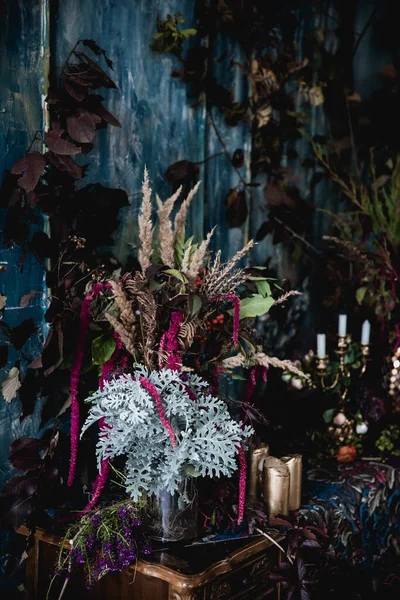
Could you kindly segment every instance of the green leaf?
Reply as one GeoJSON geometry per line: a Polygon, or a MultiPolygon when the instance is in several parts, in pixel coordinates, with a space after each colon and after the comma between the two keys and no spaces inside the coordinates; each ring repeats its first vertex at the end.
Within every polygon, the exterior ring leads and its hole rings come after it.
{"type": "Polygon", "coordinates": [[[232,380],[247,381],[248,381],[248,377],[247,379],[246,377],[233,373],[230,375],[232,380]]]}
{"type": "Polygon", "coordinates": [[[367,291],[367,287],[365,286],[358,288],[356,292],[356,298],[357,302],[361,305],[365,297],[367,291]]]}
{"type": "Polygon", "coordinates": [[[268,297],[271,296],[271,290],[270,285],[267,281],[263,280],[259,280],[261,281],[256,281],[257,292],[264,297],[268,297]]]}
{"type": "Polygon", "coordinates": [[[116,346],[116,342],[114,338],[107,334],[104,334],[93,340],[92,345],[92,362],[97,365],[102,365],[110,359],[115,350],[116,346]]]}
{"type": "Polygon", "coordinates": [[[186,277],[179,271],[175,269],[168,269],[162,272],[165,274],[170,275],[176,278],[184,283],[187,283],[188,281],[186,277]]]}
{"type": "Polygon", "coordinates": [[[336,411],[335,407],[324,411],[323,415],[322,415],[325,422],[326,423],[330,423],[332,420],[336,411]]]}
{"type": "Polygon", "coordinates": [[[194,317],[200,311],[202,303],[201,299],[198,295],[195,295],[191,296],[191,316],[194,317]]]}
{"type": "Polygon", "coordinates": [[[183,229],[177,237],[176,239],[175,246],[175,253],[176,261],[179,267],[181,267],[185,250],[186,249],[185,238],[185,230],[183,229]]]}
{"type": "Polygon", "coordinates": [[[240,303],[240,319],[262,316],[269,311],[271,307],[274,303],[274,299],[270,297],[264,298],[262,295],[258,294],[251,297],[243,299],[240,303]]]}
{"type": "Polygon", "coordinates": [[[180,32],[184,38],[188,38],[191,36],[192,36],[196,35],[197,31],[196,29],[184,29],[186,30],[181,30],[180,32]]]}

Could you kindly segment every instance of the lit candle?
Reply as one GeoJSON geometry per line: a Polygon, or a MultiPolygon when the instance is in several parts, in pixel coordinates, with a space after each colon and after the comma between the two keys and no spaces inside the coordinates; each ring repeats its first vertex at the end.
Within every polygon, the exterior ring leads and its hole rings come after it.
{"type": "Polygon", "coordinates": [[[371,326],[368,320],[365,320],[363,324],[362,325],[361,340],[361,344],[364,345],[368,345],[370,340],[370,336],[371,326]]]}
{"type": "Polygon", "coordinates": [[[317,354],[318,358],[325,358],[326,354],[326,335],[324,334],[318,334],[317,337],[317,354]]]}
{"type": "Polygon", "coordinates": [[[343,314],[340,314],[339,316],[339,320],[338,335],[341,337],[345,337],[347,332],[347,315],[343,314]]]}

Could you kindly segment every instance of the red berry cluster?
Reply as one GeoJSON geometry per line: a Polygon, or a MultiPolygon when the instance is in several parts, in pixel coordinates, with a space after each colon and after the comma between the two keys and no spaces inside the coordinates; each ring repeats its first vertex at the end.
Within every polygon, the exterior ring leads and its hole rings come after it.
{"type": "Polygon", "coordinates": [[[224,320],[224,316],[225,315],[221,314],[219,315],[211,321],[208,321],[207,324],[207,329],[210,330],[223,324],[224,320]]]}
{"type": "Polygon", "coordinates": [[[206,271],[205,268],[201,268],[197,277],[196,278],[195,283],[195,287],[199,287],[202,285],[204,276],[206,271]]]}

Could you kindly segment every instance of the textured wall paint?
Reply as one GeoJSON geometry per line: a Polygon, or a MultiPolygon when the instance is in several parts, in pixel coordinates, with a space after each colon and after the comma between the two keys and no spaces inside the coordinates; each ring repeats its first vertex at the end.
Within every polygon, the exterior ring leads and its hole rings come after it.
{"type": "MultiPolygon", "coordinates": [[[[122,257],[129,251],[137,221],[140,198],[140,190],[144,166],[148,167],[153,186],[164,200],[170,193],[170,186],[163,177],[168,166],[175,161],[188,158],[194,162],[203,161],[205,128],[204,109],[191,110],[186,95],[186,86],[171,77],[171,71],[179,66],[176,59],[169,55],[153,55],[149,47],[156,29],[156,17],[181,11],[188,27],[194,23],[194,1],[162,0],[104,0],[99,7],[98,0],[64,0],[59,3],[52,30],[53,48],[53,64],[60,64],[76,41],[81,38],[92,38],[105,49],[115,64],[114,78],[119,90],[104,90],[105,104],[123,125],[121,130],[111,127],[101,132],[96,139],[96,150],[90,154],[90,169],[84,183],[94,181],[124,189],[128,194],[132,206],[124,210],[122,227],[117,236],[116,256],[122,257]]],[[[203,207],[204,185],[193,204],[190,217],[192,232],[199,237],[203,236],[203,207]]]]}
{"type": "MultiPolygon", "coordinates": [[[[47,2],[43,0],[31,0],[27,3],[23,0],[0,0],[0,16],[1,24],[0,49],[0,182],[6,169],[10,168],[14,162],[24,154],[36,130],[43,128],[43,92],[45,88],[44,77],[47,67],[48,56],[47,49],[47,2]]],[[[4,249],[1,245],[0,250],[0,264],[6,266],[6,272],[0,271],[0,291],[8,297],[3,320],[10,326],[18,325],[24,318],[32,318],[38,326],[38,335],[34,335],[24,346],[24,353],[29,357],[37,356],[43,337],[43,313],[45,305],[43,271],[33,256],[29,254],[20,273],[19,263],[23,252],[21,248],[4,249]],[[39,292],[29,306],[23,309],[19,307],[21,297],[33,289],[39,292]]],[[[0,488],[10,472],[8,457],[10,443],[15,439],[24,435],[37,435],[40,419],[40,402],[34,414],[20,423],[20,406],[18,400],[13,400],[11,404],[7,404],[1,395],[0,402],[0,488]]],[[[1,369],[0,375],[1,379],[19,356],[10,348],[8,369],[1,369]]],[[[4,212],[2,208],[0,216],[0,230],[4,222],[4,212]]],[[[41,228],[43,224],[39,223],[36,228],[41,228]]],[[[21,370],[27,367],[22,363],[21,370]]]]}

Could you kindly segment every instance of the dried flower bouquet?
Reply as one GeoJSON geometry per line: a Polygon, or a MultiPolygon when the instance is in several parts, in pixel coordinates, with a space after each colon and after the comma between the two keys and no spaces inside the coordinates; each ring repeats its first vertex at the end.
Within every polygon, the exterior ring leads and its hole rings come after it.
{"type": "MultiPolygon", "coordinates": [[[[89,320],[93,319],[104,332],[92,342],[92,361],[102,367],[99,389],[90,399],[93,403],[85,428],[96,421],[101,426],[97,452],[100,471],[88,509],[94,507],[107,479],[110,459],[121,454],[127,458],[127,489],[135,499],[145,490],[153,492],[162,485],[173,494],[184,472],[211,476],[232,473],[236,467],[234,457],[238,453],[240,470],[239,523],[243,517],[246,471],[246,463],[243,445],[252,429],[233,421],[224,402],[216,398],[220,375],[230,376],[236,368],[249,369],[249,379],[245,401],[249,400],[258,376],[265,376],[269,364],[304,376],[293,364],[265,355],[260,343],[254,339],[253,319],[269,311],[274,302],[270,281],[256,268],[244,268],[239,264],[253,245],[252,240],[229,261],[222,263],[220,251],[212,258],[208,249],[213,231],[199,245],[184,237],[188,209],[199,185],[192,189],[171,220],[172,212],[180,194],[180,189],[163,203],[157,196],[157,226],[153,221],[152,190],[145,170],[139,228],[138,256],[142,270],[115,280],[95,283],[84,301],[81,312],[81,326],[71,379],[71,456],[69,484],[74,481],[79,439],[79,405],[77,392],[89,320]]],[[[277,303],[286,300],[290,293],[278,298],[277,303]]]]}

